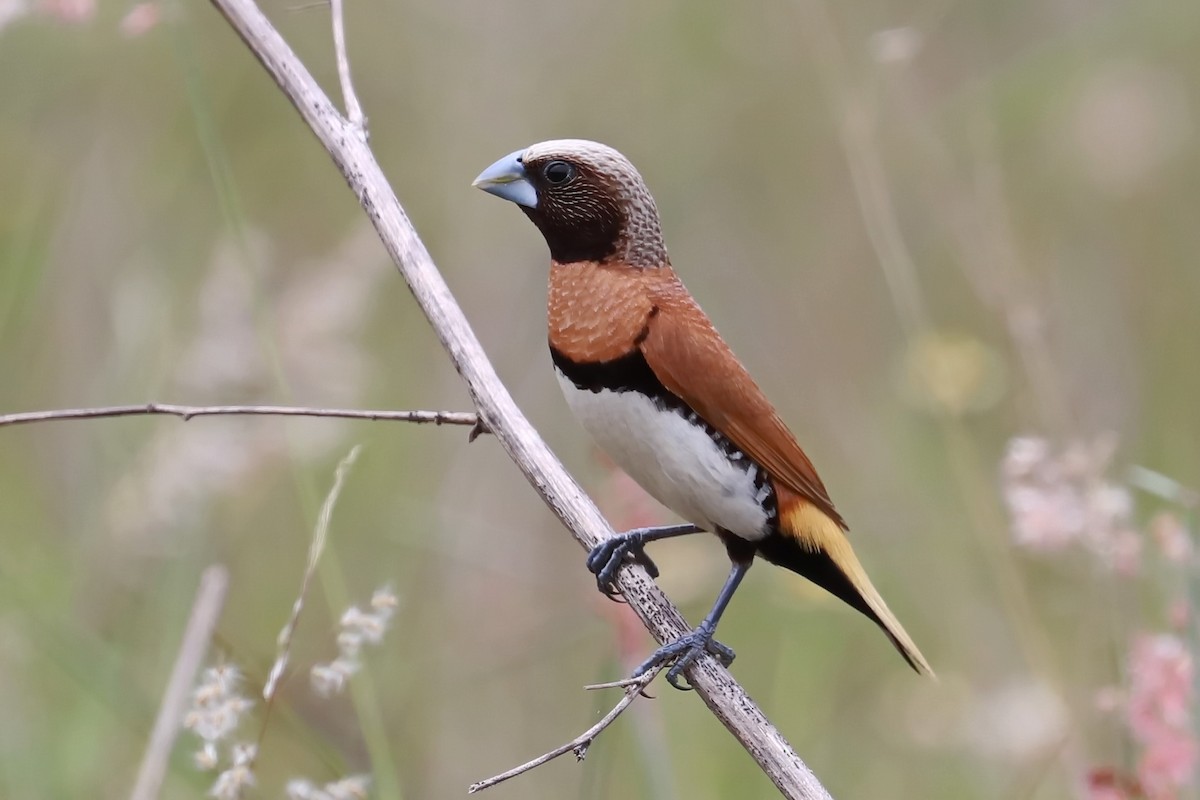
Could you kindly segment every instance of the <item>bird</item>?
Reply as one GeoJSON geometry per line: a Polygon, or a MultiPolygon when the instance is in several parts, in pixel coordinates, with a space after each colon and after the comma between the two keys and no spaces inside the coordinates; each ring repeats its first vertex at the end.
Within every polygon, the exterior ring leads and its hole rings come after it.
{"type": "Polygon", "coordinates": [[[649,494],[686,521],[682,524],[636,529],[612,536],[591,550],[586,562],[602,593],[617,599],[616,575],[625,563],[640,562],[654,578],[660,573],[644,549],[649,542],[706,531],[720,538],[730,560],[730,571],[709,613],[693,631],[658,648],[633,671],[634,678],[665,667],[669,684],[686,691],[685,671],[707,653],[728,668],[735,652],[714,638],[718,622],[756,557],[808,578],[876,623],[914,671],[933,676],[933,669],[872,584],[850,543],[847,526],[811,462],[786,424],[678,277],[668,256],[657,206],[641,174],[625,156],[609,146],[584,139],[558,139],[536,143],[500,158],[476,177],[473,186],[516,204],[540,231],[549,250],[548,341],[554,371],[570,409],[602,450],[649,494]]]}

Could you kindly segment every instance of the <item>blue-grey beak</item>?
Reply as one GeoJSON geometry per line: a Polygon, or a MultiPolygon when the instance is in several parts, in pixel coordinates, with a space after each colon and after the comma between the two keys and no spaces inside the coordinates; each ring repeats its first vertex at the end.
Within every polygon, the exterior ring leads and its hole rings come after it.
{"type": "Polygon", "coordinates": [[[529,181],[524,166],[519,159],[525,151],[516,151],[500,159],[486,169],[474,180],[472,185],[494,195],[529,208],[537,208],[537,193],[529,181]]]}

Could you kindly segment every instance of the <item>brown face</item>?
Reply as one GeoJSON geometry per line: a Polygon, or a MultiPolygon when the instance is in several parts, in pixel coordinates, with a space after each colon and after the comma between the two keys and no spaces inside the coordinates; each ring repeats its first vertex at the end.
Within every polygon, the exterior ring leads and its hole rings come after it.
{"type": "Polygon", "coordinates": [[[556,263],[617,262],[636,267],[655,267],[667,263],[656,207],[639,173],[623,155],[607,146],[584,140],[555,140],[536,144],[499,160],[476,178],[475,186],[519,205],[543,234],[556,263]]]}
{"type": "Polygon", "coordinates": [[[594,167],[566,157],[550,155],[522,160],[527,178],[537,194],[536,207],[521,207],[542,233],[550,249],[551,257],[559,263],[586,261],[604,261],[615,253],[625,227],[625,214],[609,177],[596,171],[594,167]]]}

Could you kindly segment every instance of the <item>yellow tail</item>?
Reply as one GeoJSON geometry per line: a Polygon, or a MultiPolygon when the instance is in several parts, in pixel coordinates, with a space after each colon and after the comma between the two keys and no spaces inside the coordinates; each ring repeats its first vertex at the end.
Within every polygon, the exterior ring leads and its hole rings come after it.
{"type": "Polygon", "coordinates": [[[875,621],[914,670],[935,677],[931,667],[873,585],[855,554],[848,538],[840,526],[815,506],[797,497],[795,502],[781,503],[779,533],[768,537],[758,544],[760,552],[767,560],[789,569],[813,581],[875,621]]]}

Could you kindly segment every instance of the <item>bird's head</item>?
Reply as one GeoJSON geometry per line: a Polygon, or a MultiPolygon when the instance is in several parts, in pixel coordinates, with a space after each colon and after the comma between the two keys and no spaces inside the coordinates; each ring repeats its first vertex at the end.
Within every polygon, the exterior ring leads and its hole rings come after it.
{"type": "Polygon", "coordinates": [[[657,208],[640,174],[623,154],[605,145],[585,140],[566,139],[541,142],[503,157],[481,173],[472,185],[517,204],[538,227],[550,248],[551,256],[558,263],[619,261],[637,267],[656,267],[668,263],[657,208]]]}

